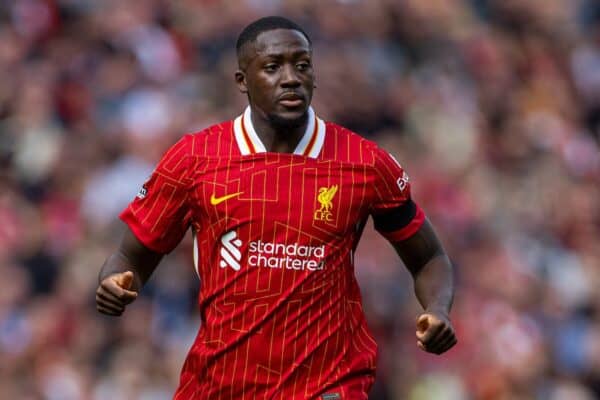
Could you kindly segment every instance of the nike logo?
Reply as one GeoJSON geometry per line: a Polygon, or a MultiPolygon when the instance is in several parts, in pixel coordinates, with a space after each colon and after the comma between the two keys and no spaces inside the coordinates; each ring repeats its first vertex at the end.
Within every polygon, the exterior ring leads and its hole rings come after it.
{"type": "Polygon", "coordinates": [[[238,192],[219,197],[215,197],[214,193],[211,195],[210,202],[211,205],[215,206],[225,201],[234,197],[238,196],[244,192],[238,192]]]}

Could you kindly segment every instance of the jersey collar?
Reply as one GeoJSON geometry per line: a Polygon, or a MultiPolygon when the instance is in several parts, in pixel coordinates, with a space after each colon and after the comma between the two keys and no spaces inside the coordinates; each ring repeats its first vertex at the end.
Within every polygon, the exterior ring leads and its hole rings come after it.
{"type": "MultiPolygon", "coordinates": [[[[325,134],[325,124],[321,119],[316,116],[312,107],[308,107],[308,123],[306,129],[293,154],[306,156],[312,158],[316,158],[320,152],[324,142],[325,134]]],[[[251,118],[251,110],[248,105],[243,114],[236,118],[234,122],[234,133],[236,141],[242,155],[266,152],[266,149],[255,130],[251,118]]]]}

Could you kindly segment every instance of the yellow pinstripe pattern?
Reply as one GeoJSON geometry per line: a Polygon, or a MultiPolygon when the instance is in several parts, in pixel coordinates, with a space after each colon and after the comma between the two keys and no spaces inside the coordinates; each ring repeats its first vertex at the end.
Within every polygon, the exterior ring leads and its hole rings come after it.
{"type": "MultiPolygon", "coordinates": [[[[149,218],[152,214],[159,201],[163,195],[163,192],[170,190],[169,200],[167,202],[168,205],[171,201],[175,192],[176,188],[173,184],[165,183],[164,186],[161,186],[159,192],[158,197],[155,198],[150,210],[146,216],[142,221],[143,225],[147,223],[149,218]]],[[[156,218],[154,223],[150,228],[151,233],[158,223],[160,223],[160,218],[164,212],[165,208],[163,208],[158,218],[156,218]]]]}
{"type": "MultiPolygon", "coordinates": [[[[179,203],[181,198],[173,196],[176,185],[193,186],[195,190],[189,200],[194,200],[197,207],[193,214],[203,219],[192,223],[198,229],[199,269],[202,278],[201,301],[210,297],[209,303],[204,303],[207,319],[220,323],[204,327],[207,333],[203,337],[207,357],[216,349],[231,345],[231,351],[221,354],[218,362],[207,369],[205,383],[195,389],[191,380],[183,382],[177,398],[182,399],[198,390],[197,398],[207,398],[220,392],[219,398],[311,398],[319,386],[328,386],[344,378],[349,370],[348,363],[330,364],[342,351],[371,353],[373,345],[371,337],[352,312],[360,304],[340,298],[342,291],[353,290],[345,274],[352,271],[335,271],[326,268],[340,268],[344,265],[327,265],[323,271],[312,272],[250,266],[247,262],[247,247],[252,240],[282,243],[299,243],[316,246],[326,242],[326,262],[343,256],[345,264],[350,258],[350,248],[356,240],[354,221],[366,217],[373,188],[363,184],[372,180],[375,169],[363,162],[370,159],[372,148],[365,142],[356,140],[334,126],[328,127],[327,136],[317,159],[298,155],[263,153],[241,155],[235,137],[233,124],[217,126],[207,134],[193,135],[191,141],[193,158],[187,168],[193,171],[194,180],[187,176],[174,177],[184,166],[180,149],[169,154],[165,180],[172,183],[163,186],[161,196],[179,203]],[[218,266],[221,235],[234,228],[242,242],[241,271],[218,266]],[[340,186],[333,200],[332,221],[315,221],[312,217],[316,208],[318,188],[340,186]],[[211,195],[220,196],[243,191],[240,196],[212,207],[208,201],[211,195]],[[357,327],[351,341],[346,339],[334,324],[357,327]],[[269,392],[256,392],[253,386],[240,385],[245,381],[254,381],[273,389],[269,392]],[[233,346],[231,341],[239,335],[252,335],[233,346]],[[257,344],[267,353],[256,358],[257,344]],[[323,338],[322,346],[315,347],[315,336],[323,338]],[[287,300],[278,307],[278,298],[288,296],[287,300]],[[309,385],[305,384],[308,377],[312,377],[309,385]]],[[[165,210],[147,202],[154,222],[162,220],[168,216],[165,210]]],[[[309,152],[315,141],[313,136],[304,151],[309,152]]],[[[381,183],[375,190],[384,191],[391,188],[381,183]]],[[[347,395],[342,386],[334,390],[347,395]]]]}

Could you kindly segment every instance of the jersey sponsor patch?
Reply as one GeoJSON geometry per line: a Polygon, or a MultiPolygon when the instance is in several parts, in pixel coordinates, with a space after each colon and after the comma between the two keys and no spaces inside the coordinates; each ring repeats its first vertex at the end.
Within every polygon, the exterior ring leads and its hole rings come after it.
{"type": "Polygon", "coordinates": [[[136,196],[138,199],[142,199],[146,197],[147,193],[147,190],[145,186],[142,186],[138,192],[136,196]]]}
{"type": "Polygon", "coordinates": [[[221,259],[220,264],[221,268],[224,268],[228,266],[232,268],[236,271],[239,271],[241,267],[240,264],[241,256],[240,248],[242,244],[241,240],[237,238],[237,234],[235,231],[231,231],[224,234],[221,238],[221,242],[222,246],[220,250],[221,259]]]}
{"type": "Polygon", "coordinates": [[[409,178],[407,174],[403,169],[401,165],[397,159],[390,153],[388,153],[389,156],[397,166],[399,168],[402,170],[402,176],[399,177],[396,182],[400,190],[403,191],[405,190],[409,182],[409,178]]]}
{"type": "Polygon", "coordinates": [[[396,182],[400,190],[400,191],[404,191],[406,188],[409,182],[409,178],[407,173],[404,170],[402,176],[398,178],[396,182]]]}
{"type": "Polygon", "coordinates": [[[149,181],[151,178],[151,176],[148,176],[142,185],[136,196],[138,199],[142,199],[146,197],[148,191],[146,187],[146,185],[149,181]]]}
{"type": "MultiPolygon", "coordinates": [[[[245,251],[247,252],[247,266],[254,267],[277,269],[314,271],[323,270],[325,266],[325,245],[318,246],[304,245],[296,243],[283,243],[265,242],[261,240],[249,242],[245,251]]],[[[238,236],[236,231],[230,231],[221,236],[221,243],[220,254],[221,258],[220,263],[221,268],[230,267],[236,271],[241,270],[242,250],[243,241],[238,236]]]]}

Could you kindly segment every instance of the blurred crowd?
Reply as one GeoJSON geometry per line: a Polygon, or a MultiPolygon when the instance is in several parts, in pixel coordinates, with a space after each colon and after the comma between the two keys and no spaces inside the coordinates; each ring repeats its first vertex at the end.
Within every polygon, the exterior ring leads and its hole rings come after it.
{"type": "Polygon", "coordinates": [[[584,400],[600,398],[600,116],[600,2],[587,0],[9,0],[0,3],[0,398],[27,400],[154,400],[170,398],[176,386],[181,365],[200,324],[196,304],[197,277],[192,266],[190,238],[164,260],[141,296],[120,319],[100,316],[95,310],[94,296],[99,268],[118,242],[124,226],[116,216],[134,196],[165,149],[184,134],[239,115],[247,101],[234,86],[235,40],[242,27],[258,17],[274,14],[288,16],[303,26],[312,37],[318,86],[313,104],[318,114],[377,141],[399,159],[411,177],[415,196],[437,229],[457,269],[457,294],[452,315],[459,339],[458,345],[442,357],[421,352],[415,344],[415,318],[419,312],[410,277],[389,245],[368,226],[355,259],[367,317],[380,346],[379,375],[371,399],[448,400],[584,400]]]}

